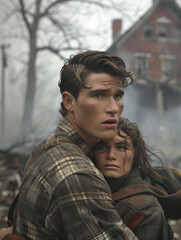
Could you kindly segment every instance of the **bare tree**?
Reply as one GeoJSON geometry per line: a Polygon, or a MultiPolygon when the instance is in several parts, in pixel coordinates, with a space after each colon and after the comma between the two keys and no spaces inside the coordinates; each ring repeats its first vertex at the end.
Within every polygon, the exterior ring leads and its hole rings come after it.
{"type": "Polygon", "coordinates": [[[80,24],[80,15],[81,17],[81,21],[84,21],[84,16],[91,16],[92,11],[96,11],[92,6],[96,6],[96,10],[98,14],[103,10],[107,13],[109,11],[116,10],[126,15],[127,9],[124,0],[117,1],[115,0],[101,0],[103,1],[95,0],[32,0],[28,1],[24,0],[13,0],[11,1],[1,0],[1,9],[0,11],[1,23],[5,24],[14,19],[16,25],[15,29],[11,29],[6,36],[21,39],[27,43],[28,53],[25,61],[27,65],[27,83],[24,108],[20,132],[22,140],[31,131],[32,127],[32,116],[35,93],[36,89],[37,75],[37,58],[40,52],[47,51],[58,56],[61,60],[65,58],[67,52],[78,50],[87,49],[88,45],[87,36],[94,35],[101,35],[99,28],[93,32],[89,29],[82,28],[80,24]]]}

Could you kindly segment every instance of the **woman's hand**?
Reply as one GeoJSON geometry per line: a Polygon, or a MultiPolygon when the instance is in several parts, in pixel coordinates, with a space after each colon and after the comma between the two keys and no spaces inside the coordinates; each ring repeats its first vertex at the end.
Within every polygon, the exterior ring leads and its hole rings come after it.
{"type": "Polygon", "coordinates": [[[0,229],[0,240],[2,240],[4,236],[6,236],[8,234],[13,233],[13,227],[7,227],[9,228],[4,228],[0,229]]]}

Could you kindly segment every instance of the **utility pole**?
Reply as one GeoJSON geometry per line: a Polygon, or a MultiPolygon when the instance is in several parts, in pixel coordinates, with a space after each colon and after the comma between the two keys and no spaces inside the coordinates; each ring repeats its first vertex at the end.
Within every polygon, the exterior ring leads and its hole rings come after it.
{"type": "Polygon", "coordinates": [[[2,44],[1,46],[0,44],[2,58],[2,62],[1,75],[1,121],[0,121],[1,123],[0,128],[2,129],[0,129],[2,141],[4,141],[5,135],[5,69],[7,66],[6,52],[5,50],[10,46],[8,45],[2,44]]]}
{"type": "Polygon", "coordinates": [[[157,102],[157,107],[160,120],[161,122],[162,120],[164,108],[163,103],[163,92],[161,88],[161,83],[159,82],[156,83],[156,88],[157,102]]]}

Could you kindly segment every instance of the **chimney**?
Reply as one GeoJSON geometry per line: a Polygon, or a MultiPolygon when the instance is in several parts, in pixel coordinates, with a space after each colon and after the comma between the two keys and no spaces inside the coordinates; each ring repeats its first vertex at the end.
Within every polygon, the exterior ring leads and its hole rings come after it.
{"type": "Polygon", "coordinates": [[[122,20],[120,19],[114,19],[112,23],[112,38],[114,39],[117,34],[121,31],[122,27],[122,20]]]}
{"type": "Polygon", "coordinates": [[[173,3],[173,1],[175,5],[176,1],[174,0],[152,0],[153,4],[162,3],[173,3]]]}

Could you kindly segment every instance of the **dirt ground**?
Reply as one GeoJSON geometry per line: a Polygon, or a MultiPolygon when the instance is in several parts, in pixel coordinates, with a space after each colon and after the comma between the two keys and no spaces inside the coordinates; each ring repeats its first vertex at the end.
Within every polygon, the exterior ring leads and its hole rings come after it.
{"type": "MultiPolygon", "coordinates": [[[[6,227],[8,210],[10,206],[18,191],[19,187],[21,183],[22,175],[27,156],[25,156],[17,154],[5,154],[0,152],[0,228],[2,227],[6,227]]],[[[170,220],[169,223],[172,228],[174,231],[175,240],[181,240],[181,219],[176,221],[174,220],[170,220]]]]}

